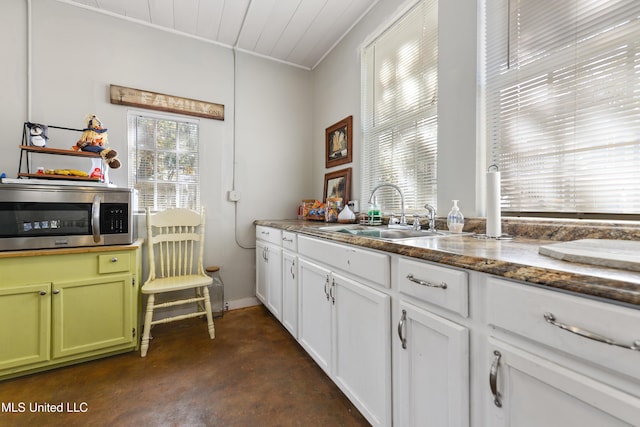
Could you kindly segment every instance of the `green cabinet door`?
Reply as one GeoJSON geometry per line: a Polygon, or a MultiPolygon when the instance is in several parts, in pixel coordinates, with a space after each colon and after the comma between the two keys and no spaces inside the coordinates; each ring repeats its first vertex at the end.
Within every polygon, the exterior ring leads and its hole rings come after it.
{"type": "Polygon", "coordinates": [[[134,282],[131,273],[100,278],[65,282],[53,282],[52,287],[52,312],[53,357],[58,358],[110,348],[130,346],[135,342],[135,320],[132,311],[134,282]]]}
{"type": "Polygon", "coordinates": [[[0,344],[0,371],[8,370],[15,367],[28,365],[49,360],[50,356],[50,324],[51,286],[49,282],[39,284],[30,284],[8,287],[0,287],[0,344]]]}

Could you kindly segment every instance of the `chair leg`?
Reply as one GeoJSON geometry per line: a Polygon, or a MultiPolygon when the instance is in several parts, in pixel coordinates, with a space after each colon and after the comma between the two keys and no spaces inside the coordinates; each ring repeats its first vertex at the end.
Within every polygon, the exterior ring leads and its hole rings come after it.
{"type": "Polygon", "coordinates": [[[153,294],[149,294],[148,297],[144,323],[144,327],[142,340],[141,345],[141,357],[145,357],[147,353],[149,345],[150,334],[151,324],[153,317],[153,311],[154,307],[155,295],[153,294]]]}
{"type": "Polygon", "coordinates": [[[210,299],[208,288],[207,286],[203,286],[202,291],[205,298],[205,307],[208,329],[211,340],[215,338],[215,329],[213,321],[212,309],[210,299]]]}

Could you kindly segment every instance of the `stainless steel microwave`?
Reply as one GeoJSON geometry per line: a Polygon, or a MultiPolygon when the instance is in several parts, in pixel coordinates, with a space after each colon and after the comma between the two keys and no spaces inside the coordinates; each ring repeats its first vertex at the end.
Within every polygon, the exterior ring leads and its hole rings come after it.
{"type": "Polygon", "coordinates": [[[1,183],[0,188],[0,250],[13,250],[130,244],[134,241],[133,222],[133,190],[125,188],[11,183],[1,183]]]}

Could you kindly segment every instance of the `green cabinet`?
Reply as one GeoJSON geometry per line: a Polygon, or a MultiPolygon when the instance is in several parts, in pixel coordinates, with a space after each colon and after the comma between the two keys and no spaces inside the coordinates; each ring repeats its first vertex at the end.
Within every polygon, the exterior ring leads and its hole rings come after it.
{"type": "Polygon", "coordinates": [[[20,375],[136,349],[138,343],[139,309],[140,245],[134,245],[99,249],[93,248],[0,253],[0,276],[4,277],[0,285],[0,342],[9,344],[0,346],[0,379],[20,375]]]}
{"type": "Polygon", "coordinates": [[[50,357],[50,326],[51,300],[50,295],[51,283],[46,283],[17,286],[0,286],[0,340],[3,344],[0,348],[0,373],[14,368],[48,361],[50,357]]]}

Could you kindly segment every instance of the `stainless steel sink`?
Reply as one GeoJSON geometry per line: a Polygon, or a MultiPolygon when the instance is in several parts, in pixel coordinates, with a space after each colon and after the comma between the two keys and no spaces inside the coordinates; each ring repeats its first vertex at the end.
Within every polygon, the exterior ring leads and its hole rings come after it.
{"type": "Polygon", "coordinates": [[[454,233],[447,231],[443,231],[439,230],[435,231],[417,230],[397,228],[390,228],[382,226],[350,225],[338,225],[332,226],[319,227],[322,230],[349,234],[357,236],[366,237],[384,240],[396,240],[422,238],[435,238],[456,235],[465,234],[467,233],[454,233]]]}

